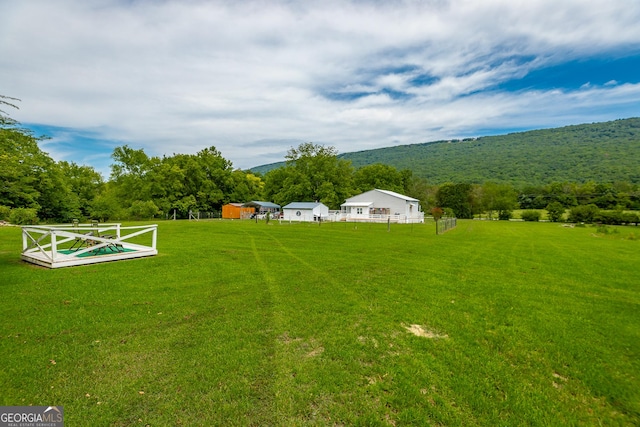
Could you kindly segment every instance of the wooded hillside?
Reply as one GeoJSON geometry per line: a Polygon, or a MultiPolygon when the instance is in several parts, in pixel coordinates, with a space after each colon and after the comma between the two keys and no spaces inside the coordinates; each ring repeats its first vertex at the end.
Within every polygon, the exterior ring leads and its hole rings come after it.
{"type": "MultiPolygon", "coordinates": [[[[547,184],[553,182],[613,182],[622,181],[640,184],[640,118],[630,118],[615,121],[571,126],[460,140],[439,141],[348,153],[343,153],[339,157],[351,161],[355,168],[376,163],[381,163],[412,171],[415,176],[426,179],[431,184],[450,182],[482,183],[488,181],[519,186],[547,184]]],[[[283,162],[255,167],[251,171],[263,173],[283,165],[283,162]]]]}

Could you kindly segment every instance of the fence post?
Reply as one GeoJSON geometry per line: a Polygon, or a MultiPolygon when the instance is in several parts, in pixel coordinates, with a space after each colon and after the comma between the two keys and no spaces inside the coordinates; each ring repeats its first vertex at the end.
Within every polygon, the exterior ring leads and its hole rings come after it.
{"type": "Polygon", "coordinates": [[[51,257],[52,261],[56,261],[57,250],[57,246],[56,235],[55,230],[50,230],[51,242],[51,257]]]}
{"type": "Polygon", "coordinates": [[[26,228],[22,228],[22,244],[23,242],[22,248],[22,252],[24,252],[27,250],[28,246],[28,241],[27,236],[28,232],[24,229],[26,228]]]}
{"type": "Polygon", "coordinates": [[[153,228],[152,237],[152,248],[155,249],[156,249],[157,241],[157,226],[156,224],[153,228]]]}

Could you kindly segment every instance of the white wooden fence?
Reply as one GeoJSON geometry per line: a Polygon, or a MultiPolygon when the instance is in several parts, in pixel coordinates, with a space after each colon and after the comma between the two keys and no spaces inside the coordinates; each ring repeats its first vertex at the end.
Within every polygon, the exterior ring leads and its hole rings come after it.
{"type": "Polygon", "coordinates": [[[388,222],[401,224],[420,223],[424,223],[424,213],[419,211],[417,215],[411,216],[396,214],[397,215],[377,214],[359,214],[361,215],[337,211],[330,211],[329,217],[325,220],[338,222],[342,221],[351,222],[361,222],[384,223],[388,223],[388,222]]]}
{"type": "MultiPolygon", "coordinates": [[[[157,225],[134,226],[122,227],[120,223],[108,224],[95,224],[35,225],[22,227],[22,260],[46,267],[53,268],[89,264],[101,262],[142,257],[156,255],[157,231],[157,225]],[[131,239],[146,234],[150,234],[150,246],[132,242],[131,239]]],[[[149,236],[144,238],[145,242],[149,240],[149,236]]]]}

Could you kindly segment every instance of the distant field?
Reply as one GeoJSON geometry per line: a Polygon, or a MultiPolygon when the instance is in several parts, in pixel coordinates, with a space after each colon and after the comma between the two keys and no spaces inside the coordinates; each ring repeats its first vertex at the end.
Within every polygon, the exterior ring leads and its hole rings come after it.
{"type": "Polygon", "coordinates": [[[0,360],[0,405],[63,405],[67,425],[185,425],[300,425],[457,425],[461,426],[532,425],[640,425],[640,227],[563,227],[559,224],[492,221],[458,221],[458,228],[436,237],[434,224],[402,225],[369,224],[287,224],[213,220],[196,222],[159,222],[158,257],[52,270],[20,262],[20,228],[0,227],[0,360]]]}

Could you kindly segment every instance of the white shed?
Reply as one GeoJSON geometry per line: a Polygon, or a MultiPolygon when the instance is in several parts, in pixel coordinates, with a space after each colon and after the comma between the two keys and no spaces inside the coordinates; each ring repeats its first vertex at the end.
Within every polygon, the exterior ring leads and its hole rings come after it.
{"type": "Polygon", "coordinates": [[[396,222],[424,222],[424,214],[420,209],[419,200],[392,191],[375,189],[347,199],[341,206],[341,213],[346,220],[379,221],[385,221],[390,220],[396,222]]]}
{"type": "Polygon", "coordinates": [[[303,221],[307,222],[320,221],[327,219],[329,212],[328,207],[322,203],[314,202],[293,202],[281,208],[283,209],[283,219],[291,221],[303,221]]]}

